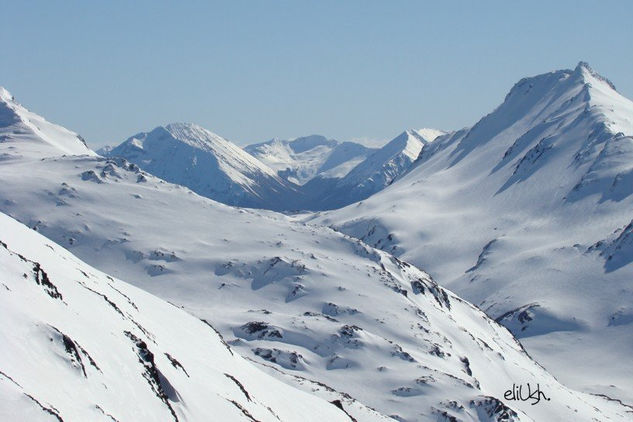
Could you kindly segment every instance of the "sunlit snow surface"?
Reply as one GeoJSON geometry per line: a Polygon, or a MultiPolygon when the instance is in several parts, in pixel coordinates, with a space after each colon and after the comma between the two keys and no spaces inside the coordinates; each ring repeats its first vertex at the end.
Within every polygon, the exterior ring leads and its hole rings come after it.
{"type": "Polygon", "coordinates": [[[291,140],[283,140],[275,139],[265,142],[246,146],[245,150],[261,161],[277,171],[290,181],[302,185],[317,176],[337,178],[344,177],[351,169],[369,156],[375,150],[353,142],[341,142],[316,135],[312,135],[291,140]]]}
{"type": "MultiPolygon", "coordinates": [[[[4,421],[90,421],[249,420],[271,421],[324,420],[349,421],[349,417],[334,405],[276,380],[233,352],[210,325],[167,303],[84,264],[61,247],[3,214],[0,218],[0,317],[0,418],[4,421]]],[[[370,410],[353,403],[363,418],[376,421],[385,419],[370,410]]]]}
{"type": "MultiPolygon", "coordinates": [[[[78,257],[105,272],[128,281],[213,324],[236,351],[255,362],[272,375],[330,400],[348,397],[344,408],[358,420],[373,418],[357,400],[383,414],[402,420],[443,420],[452,417],[464,420],[628,420],[630,409],[602,398],[568,390],[528,357],[510,333],[474,307],[436,285],[427,274],[386,253],[324,227],[306,225],[279,214],[228,207],[199,196],[189,190],[157,179],[124,160],[87,156],[50,156],[46,144],[41,151],[19,151],[19,141],[1,142],[0,187],[0,209],[75,253],[78,257]],[[503,399],[503,393],[515,383],[538,383],[550,399],[537,405],[503,399]],[[307,380],[324,384],[319,387],[307,380]]],[[[42,383],[42,389],[62,389],[69,385],[59,379],[42,383]]],[[[33,136],[28,144],[36,146],[42,141],[33,136]]],[[[8,330],[29,338],[28,331],[8,330]]],[[[195,340],[185,346],[196,348],[195,340]]]]}
{"type": "Polygon", "coordinates": [[[133,136],[115,148],[101,151],[111,156],[121,156],[145,170],[167,181],[187,186],[198,194],[229,204],[256,208],[279,209],[281,204],[286,204],[299,198],[296,190],[272,169],[229,141],[197,125],[189,123],[175,123],[164,126],[160,126],[149,132],[143,132],[133,136]]]}
{"type": "Polygon", "coordinates": [[[438,282],[480,307],[511,330],[534,357],[561,380],[581,390],[605,394],[633,403],[633,367],[629,362],[633,351],[633,244],[631,230],[633,196],[633,103],[616,92],[611,83],[582,63],[574,70],[562,70],[524,79],[513,87],[503,104],[471,128],[440,137],[425,148],[412,171],[385,190],[358,204],[310,218],[313,223],[329,225],[428,270],[438,282]]]}

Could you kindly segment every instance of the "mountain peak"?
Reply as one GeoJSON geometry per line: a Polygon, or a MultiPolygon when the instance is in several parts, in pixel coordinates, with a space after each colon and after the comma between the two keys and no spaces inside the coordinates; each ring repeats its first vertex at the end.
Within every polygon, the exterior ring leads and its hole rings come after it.
{"type": "Polygon", "coordinates": [[[180,131],[201,131],[210,132],[210,131],[197,124],[190,122],[173,122],[162,126],[167,130],[176,134],[180,131]]]}
{"type": "Polygon", "coordinates": [[[615,85],[607,78],[601,75],[592,68],[588,63],[584,61],[580,61],[574,70],[574,74],[581,76],[585,83],[591,83],[591,80],[594,79],[605,83],[612,89],[617,92],[615,85]]]}
{"type": "Polygon", "coordinates": [[[176,122],[155,128],[151,133],[162,139],[161,132],[165,132],[167,133],[162,135],[167,135],[174,139],[185,143],[196,148],[207,149],[210,145],[224,142],[228,143],[229,141],[197,124],[185,122],[176,122]]]}
{"type": "Polygon", "coordinates": [[[346,176],[338,182],[337,187],[347,193],[343,197],[357,201],[364,199],[387,186],[400,176],[406,172],[419,156],[427,141],[415,130],[409,129],[404,131],[384,146],[375,152],[349,172],[346,176]]]}
{"type": "Polygon", "coordinates": [[[419,129],[416,129],[415,132],[423,138],[426,142],[431,142],[433,141],[438,137],[443,135],[447,133],[446,132],[441,130],[430,128],[423,128],[419,129]]]}
{"type": "Polygon", "coordinates": [[[7,102],[12,101],[10,102],[14,102],[15,100],[12,94],[5,88],[1,86],[0,87],[0,101],[7,102]]]}
{"type": "Polygon", "coordinates": [[[228,204],[248,207],[276,209],[280,205],[273,197],[289,197],[288,202],[293,200],[294,189],[280,178],[274,171],[238,146],[226,139],[196,124],[190,123],[171,123],[163,126],[159,126],[148,132],[141,132],[129,138],[106,154],[113,156],[120,156],[137,165],[142,169],[169,182],[182,185],[203,196],[228,204]]]}
{"type": "Polygon", "coordinates": [[[413,160],[416,160],[423,146],[429,142],[419,133],[415,130],[411,129],[407,129],[383,147],[380,151],[383,151],[383,154],[390,156],[401,153],[407,156],[413,160]]]}

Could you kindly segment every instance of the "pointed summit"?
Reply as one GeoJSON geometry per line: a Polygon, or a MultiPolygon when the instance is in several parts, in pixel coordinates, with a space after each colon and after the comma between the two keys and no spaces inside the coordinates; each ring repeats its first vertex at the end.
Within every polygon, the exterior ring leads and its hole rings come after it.
{"type": "Polygon", "coordinates": [[[607,84],[610,88],[617,92],[617,90],[615,86],[608,78],[604,77],[595,71],[588,63],[584,61],[580,61],[574,71],[574,73],[582,75],[585,80],[590,79],[596,79],[607,84]]]}
{"type": "Polygon", "coordinates": [[[430,128],[423,128],[419,129],[416,129],[415,132],[423,138],[427,143],[432,142],[440,136],[447,134],[446,133],[446,132],[441,130],[430,128]]]}
{"type": "MultiPolygon", "coordinates": [[[[447,135],[425,146],[414,168],[388,188],[361,202],[312,220],[390,251],[397,251],[398,256],[424,266],[438,279],[475,303],[521,338],[531,337],[525,345],[529,353],[550,368],[561,368],[556,375],[585,388],[619,385],[622,391],[633,391],[630,377],[621,376],[621,363],[613,360],[611,351],[623,335],[612,329],[617,326],[624,332],[633,328],[633,318],[625,298],[633,296],[633,250],[630,246],[633,199],[633,103],[616,92],[611,83],[582,61],[575,69],[558,70],[522,79],[512,87],[504,102],[470,128],[447,135]],[[581,351],[569,344],[569,338],[581,338],[587,348],[581,351]],[[570,377],[570,369],[583,365],[582,375],[570,377]],[[594,362],[596,356],[606,357],[594,362]]],[[[622,346],[622,356],[632,354],[622,346]]]]}
{"type": "Polygon", "coordinates": [[[365,199],[388,186],[407,172],[418,158],[422,150],[430,142],[417,131],[410,129],[404,131],[381,148],[376,151],[355,167],[350,172],[327,189],[320,189],[323,196],[319,200],[319,208],[324,209],[335,209],[365,199]]]}
{"type": "Polygon", "coordinates": [[[414,161],[418,156],[424,145],[428,144],[428,140],[423,137],[420,133],[412,129],[407,129],[380,149],[377,154],[384,157],[402,154],[414,161]]]}
{"type": "Polygon", "coordinates": [[[201,195],[227,204],[248,207],[272,209],[285,205],[285,201],[292,202],[295,192],[292,186],[279,177],[273,170],[228,140],[198,125],[191,123],[173,123],[157,127],[149,132],[141,132],[131,137],[107,153],[110,156],[120,156],[136,164],[144,170],[167,181],[185,186],[201,195]]]}
{"type": "Polygon", "coordinates": [[[0,101],[6,102],[10,101],[14,101],[14,97],[13,96],[8,90],[1,86],[0,87],[0,101]]]}

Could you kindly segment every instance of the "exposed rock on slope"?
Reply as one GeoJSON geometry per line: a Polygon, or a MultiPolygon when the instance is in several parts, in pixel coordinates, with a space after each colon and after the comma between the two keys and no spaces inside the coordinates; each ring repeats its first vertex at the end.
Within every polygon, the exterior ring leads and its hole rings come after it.
{"type": "Polygon", "coordinates": [[[621,340],[630,336],[631,325],[608,325],[612,317],[627,315],[633,298],[631,254],[627,232],[633,206],[633,102],[621,96],[607,79],[600,76],[583,62],[574,69],[557,71],[523,79],[514,86],[499,107],[470,128],[442,137],[425,147],[412,170],[383,191],[355,205],[320,216],[314,222],[329,225],[427,269],[441,283],[476,304],[510,328],[534,356],[559,377],[586,391],[606,393],[633,402],[633,368],[628,364],[633,342],[621,340]]]}
{"type": "MultiPolygon", "coordinates": [[[[350,421],[349,416],[337,406],[287,385],[264,373],[232,351],[212,327],[179,309],[123,282],[116,280],[85,264],[51,241],[0,213],[0,314],[3,322],[0,328],[0,419],[9,421],[162,420],[166,421],[241,420],[275,421],[324,420],[350,421]]],[[[385,420],[379,415],[363,407],[361,415],[366,420],[385,420]]]]}

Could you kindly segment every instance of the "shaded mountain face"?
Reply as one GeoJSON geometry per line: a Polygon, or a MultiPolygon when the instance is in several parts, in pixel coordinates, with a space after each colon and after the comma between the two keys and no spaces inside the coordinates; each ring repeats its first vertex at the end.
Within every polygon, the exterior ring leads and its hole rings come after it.
{"type": "Polygon", "coordinates": [[[279,177],[276,172],[231,142],[197,125],[185,123],[176,123],[156,128],[150,132],[143,132],[133,136],[110,151],[102,150],[102,155],[122,157],[143,169],[167,181],[185,186],[199,194],[230,205],[278,210],[287,208],[296,208],[295,203],[300,196],[291,184],[279,177]]]}
{"type": "Polygon", "coordinates": [[[355,205],[318,216],[312,222],[329,225],[429,270],[440,282],[485,310],[519,337],[530,353],[561,379],[587,391],[612,394],[629,402],[633,400],[633,369],[627,364],[633,342],[623,340],[633,327],[631,303],[633,299],[630,230],[633,197],[633,103],[619,94],[607,79],[599,75],[583,62],[573,70],[563,70],[523,79],[513,87],[501,105],[471,128],[441,137],[424,148],[411,171],[384,190],[355,205]]]}
{"type": "MultiPolygon", "coordinates": [[[[0,145],[1,152],[13,155],[0,163],[0,209],[69,249],[83,260],[116,277],[122,277],[214,325],[233,350],[255,362],[268,373],[330,401],[337,401],[355,420],[371,420],[366,405],[397,420],[593,420],[628,420],[627,408],[606,399],[569,390],[530,358],[511,334],[472,305],[437,285],[425,272],[387,253],[325,227],[304,224],[277,213],[228,207],[150,175],[122,158],[54,155],[37,159],[0,145]],[[516,382],[538,384],[551,400],[537,405],[505,398],[505,392],[516,382]]],[[[108,340],[117,351],[127,345],[144,363],[132,358],[125,363],[151,368],[150,350],[156,368],[170,384],[157,383],[168,398],[150,394],[153,388],[144,390],[167,416],[169,402],[175,411],[196,398],[185,396],[186,374],[164,354],[168,353],[187,370],[197,367],[195,356],[207,348],[181,340],[190,324],[177,318],[169,324],[158,317],[170,315],[161,308],[144,314],[146,308],[129,290],[113,282],[140,310],[135,314],[124,296],[118,297],[109,287],[91,284],[89,270],[87,279],[73,272],[74,289],[110,310],[109,302],[85,289],[77,279],[114,302],[123,314],[118,320],[141,342],[125,334],[108,340]],[[169,327],[179,327],[178,345],[172,348],[169,327]],[[174,396],[169,385],[184,399],[176,406],[174,396]]],[[[244,381],[245,390],[255,397],[247,409],[254,416],[277,390],[271,383],[268,396],[244,381]]],[[[55,326],[92,356],[95,350],[87,336],[73,331],[73,324],[55,326]]],[[[233,379],[220,377],[236,396],[241,394],[240,406],[246,401],[233,379]]],[[[55,284],[58,276],[48,278],[65,300],[69,284],[55,284]]],[[[226,372],[242,383],[245,373],[226,372]]],[[[22,360],[24,366],[33,372],[32,361],[22,360]]],[[[76,347],[84,365],[89,359],[76,347]]],[[[296,399],[282,391],[277,397],[296,399]]],[[[55,405],[51,397],[43,406],[55,405]]],[[[20,389],[9,393],[19,397],[20,389]]],[[[97,365],[104,361],[93,356],[97,365]]]]}
{"type": "MultiPolygon", "coordinates": [[[[325,420],[350,421],[349,416],[332,403],[293,388],[263,372],[234,352],[212,326],[174,306],[90,267],[53,242],[5,215],[0,213],[0,271],[1,276],[0,303],[1,326],[0,417],[4,420],[58,420],[70,421],[103,420],[162,420],[167,421],[208,420],[211,415],[219,420],[240,420],[246,418],[263,421],[325,420]]],[[[363,419],[378,421],[387,419],[355,403],[363,419]]]]}
{"type": "Polygon", "coordinates": [[[279,175],[292,182],[301,185],[318,176],[340,178],[344,176],[356,165],[361,162],[375,150],[353,142],[341,142],[318,135],[312,135],[291,140],[283,140],[275,139],[262,143],[250,145],[244,148],[248,152],[261,161],[277,171],[279,175]]]}

